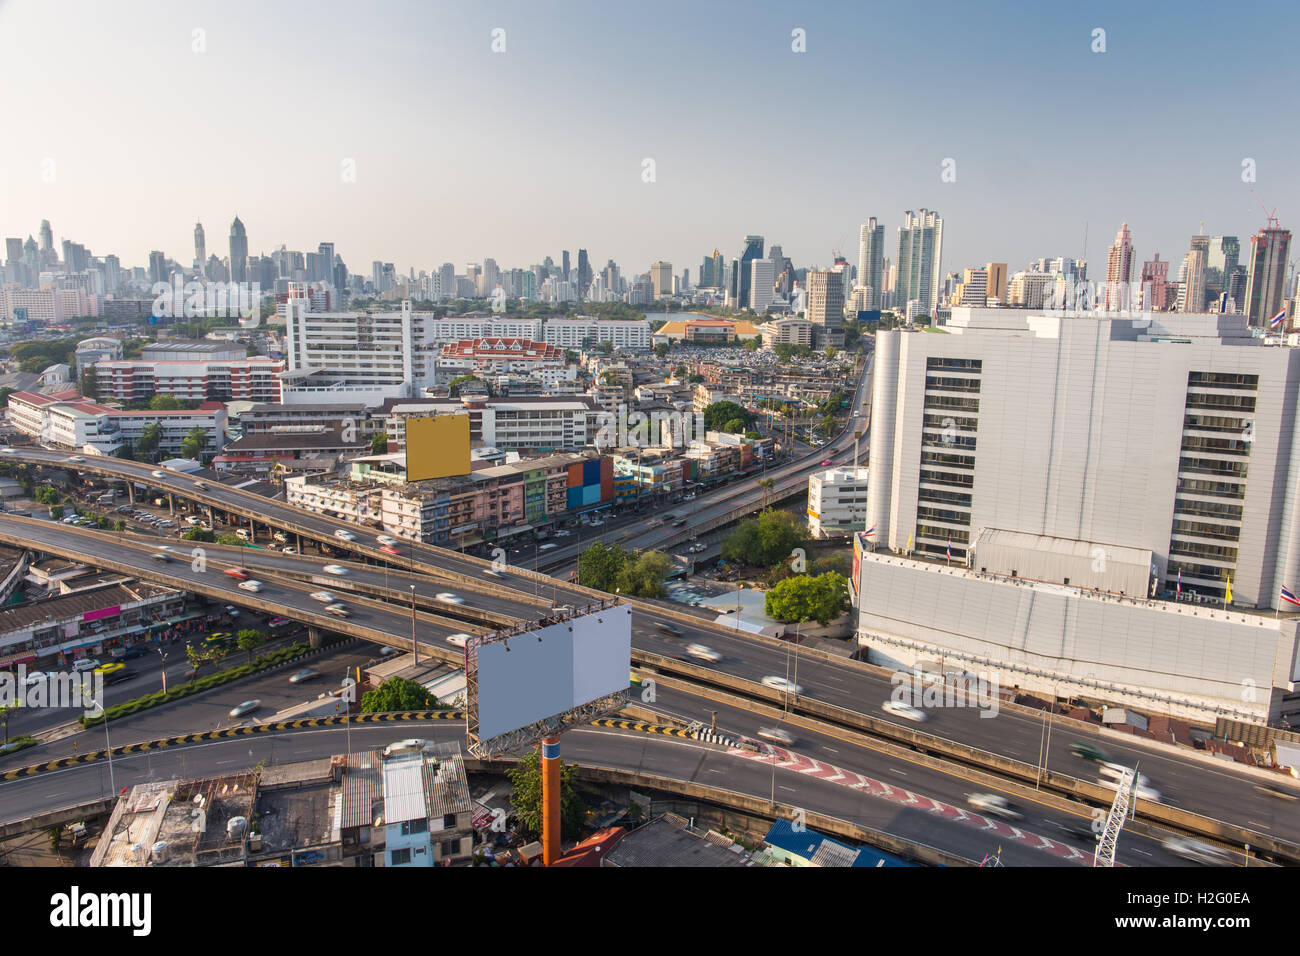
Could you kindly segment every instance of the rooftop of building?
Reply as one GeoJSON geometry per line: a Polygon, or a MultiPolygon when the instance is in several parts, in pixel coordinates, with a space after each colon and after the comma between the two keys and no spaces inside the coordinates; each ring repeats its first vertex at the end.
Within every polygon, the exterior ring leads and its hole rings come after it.
{"type": "Polygon", "coordinates": [[[146,598],[178,593],[169,588],[137,581],[123,583],[107,583],[104,587],[37,601],[21,606],[0,609],[0,634],[48,621],[83,619],[85,614],[138,602],[146,598]]]}
{"type": "Polygon", "coordinates": [[[358,437],[350,441],[344,439],[338,429],[308,432],[275,432],[247,434],[225,445],[224,456],[228,456],[251,452],[278,451],[352,450],[370,447],[370,440],[358,437]]]}
{"type": "Polygon", "coordinates": [[[659,817],[640,827],[627,833],[603,858],[606,865],[625,867],[746,867],[755,865],[739,845],[711,832],[706,834],[690,827],[686,819],[671,813],[659,817]]]}

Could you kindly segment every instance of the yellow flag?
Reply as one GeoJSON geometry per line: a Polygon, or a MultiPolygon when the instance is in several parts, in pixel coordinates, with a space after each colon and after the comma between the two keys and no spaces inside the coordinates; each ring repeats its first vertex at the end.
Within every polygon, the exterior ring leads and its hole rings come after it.
{"type": "Polygon", "coordinates": [[[906,544],[905,549],[905,553],[911,554],[910,553],[912,546],[912,539],[913,537],[911,533],[909,533],[909,537],[906,544]]]}
{"type": "Polygon", "coordinates": [[[1230,604],[1232,601],[1232,597],[1230,577],[1225,574],[1226,583],[1225,596],[1225,604],[1230,604]]]}

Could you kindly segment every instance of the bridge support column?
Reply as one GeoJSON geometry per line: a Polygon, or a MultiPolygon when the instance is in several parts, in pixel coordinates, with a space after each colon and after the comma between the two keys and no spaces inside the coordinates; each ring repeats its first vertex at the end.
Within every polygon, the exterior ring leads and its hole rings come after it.
{"type": "Polygon", "coordinates": [[[322,633],[319,627],[308,625],[309,646],[313,649],[319,649],[322,645],[322,633]]]}
{"type": "Polygon", "coordinates": [[[560,858],[561,836],[561,757],[560,738],[557,734],[543,739],[541,744],[542,812],[542,828],[543,862],[545,866],[550,866],[560,858]]]}
{"type": "Polygon", "coordinates": [[[133,505],[135,504],[134,491],[134,483],[128,479],[126,482],[126,487],[128,495],[128,502],[133,505]]]}
{"type": "Polygon", "coordinates": [[[176,513],[175,495],[169,491],[168,496],[169,515],[174,517],[176,513]]]}

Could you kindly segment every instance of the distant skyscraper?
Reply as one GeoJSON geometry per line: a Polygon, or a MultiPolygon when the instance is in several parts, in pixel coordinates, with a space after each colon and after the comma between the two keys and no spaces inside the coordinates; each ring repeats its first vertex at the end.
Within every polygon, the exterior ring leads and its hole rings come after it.
{"type": "Polygon", "coordinates": [[[1281,310],[1288,262],[1288,253],[1292,232],[1279,226],[1276,219],[1270,219],[1268,226],[1252,237],[1251,259],[1247,273],[1244,310],[1251,326],[1265,327],[1273,316],[1281,310]]]}
{"type": "Polygon", "coordinates": [[[991,262],[986,264],[985,269],[987,276],[987,299],[996,299],[999,305],[1007,305],[1007,263],[991,262]]]}
{"type": "Polygon", "coordinates": [[[570,255],[568,250],[562,250],[561,263],[562,274],[560,278],[565,281],[569,280],[570,276],[570,255]]]}
{"type": "Polygon", "coordinates": [[[317,245],[321,272],[320,280],[335,285],[334,268],[335,253],[333,242],[322,242],[317,245]]]}
{"type": "Polygon", "coordinates": [[[482,293],[485,298],[493,298],[496,287],[500,284],[500,270],[495,260],[491,258],[486,258],[483,263],[482,282],[482,293]]]}
{"type": "Polygon", "coordinates": [[[884,227],[873,216],[861,228],[857,284],[872,289],[868,302],[870,309],[879,309],[882,291],[883,272],[884,227]]]}
{"type": "Polygon", "coordinates": [[[711,254],[704,257],[700,270],[698,284],[700,288],[719,288],[723,287],[725,267],[721,253],[715,248],[711,254]]]}
{"type": "Polygon", "coordinates": [[[1206,283],[1207,295],[1214,298],[1226,290],[1229,279],[1239,262],[1240,254],[1240,242],[1236,236],[1213,236],[1210,241],[1207,255],[1206,270],[1206,283]]]}
{"type": "Polygon", "coordinates": [[[1107,271],[1107,287],[1105,297],[1105,310],[1109,311],[1121,309],[1125,300],[1123,292],[1116,288],[1116,284],[1132,284],[1135,255],[1130,229],[1125,221],[1117,233],[1115,241],[1109,248],[1107,271]]]}
{"type": "Polygon", "coordinates": [[[149,278],[151,283],[157,283],[168,282],[170,278],[166,263],[165,253],[158,251],[151,251],[149,255],[149,278]]]}
{"type": "Polygon", "coordinates": [[[806,318],[813,324],[818,346],[842,344],[843,337],[844,286],[847,270],[830,270],[826,271],[809,271],[807,275],[807,299],[806,318]]]}
{"type": "Polygon", "coordinates": [[[444,262],[439,269],[439,293],[440,299],[445,300],[455,297],[456,289],[454,265],[448,262],[444,262]]]}
{"type": "Polygon", "coordinates": [[[750,306],[751,261],[763,257],[764,237],[757,235],[747,235],[739,260],[734,260],[738,266],[732,270],[731,283],[731,293],[737,308],[745,308],[750,306]]]}
{"type": "Polygon", "coordinates": [[[1154,259],[1143,263],[1140,277],[1142,293],[1142,309],[1146,311],[1163,312],[1167,307],[1167,280],[1169,261],[1161,261],[1157,252],[1154,259]]]}
{"type": "Polygon", "coordinates": [[[671,263],[660,261],[651,264],[649,272],[651,280],[654,298],[658,299],[671,295],[673,290],[672,279],[672,268],[671,263]]]}
{"type": "Polygon", "coordinates": [[[195,256],[194,261],[194,269],[202,275],[206,262],[206,255],[205,234],[201,222],[197,222],[194,231],[195,256]]]}
{"type": "Polygon", "coordinates": [[[753,259],[751,263],[750,298],[751,308],[757,313],[762,314],[773,301],[773,291],[775,280],[775,263],[771,258],[753,259]]]}
{"type": "Polygon", "coordinates": [[[39,232],[41,253],[54,253],[52,228],[49,220],[42,220],[39,232]]]}
{"type": "Polygon", "coordinates": [[[229,239],[230,259],[230,282],[247,282],[248,243],[245,228],[237,215],[232,223],[229,239]]]}
{"type": "Polygon", "coordinates": [[[586,249],[579,248],[578,253],[577,261],[578,275],[578,294],[580,299],[585,298],[593,277],[586,249]]]}
{"type": "Polygon", "coordinates": [[[1204,311],[1206,272],[1206,264],[1211,237],[1204,235],[1192,236],[1190,249],[1184,259],[1183,280],[1180,284],[1179,297],[1179,311],[1189,313],[1198,313],[1204,311]]]}
{"type": "MultiPolygon", "coordinates": [[[[898,228],[899,247],[894,305],[909,320],[916,315],[932,315],[938,303],[941,274],[943,220],[937,213],[923,208],[918,217],[910,210],[905,211],[903,225],[898,228]]],[[[808,292],[811,299],[811,284],[808,292]]]]}

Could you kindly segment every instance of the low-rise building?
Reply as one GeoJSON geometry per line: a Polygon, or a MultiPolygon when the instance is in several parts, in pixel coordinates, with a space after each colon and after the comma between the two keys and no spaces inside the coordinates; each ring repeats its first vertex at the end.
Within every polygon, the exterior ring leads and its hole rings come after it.
{"type": "Polygon", "coordinates": [[[826,538],[846,535],[866,529],[868,468],[864,467],[828,468],[827,470],[809,476],[807,512],[810,533],[816,538],[826,538]]]}

